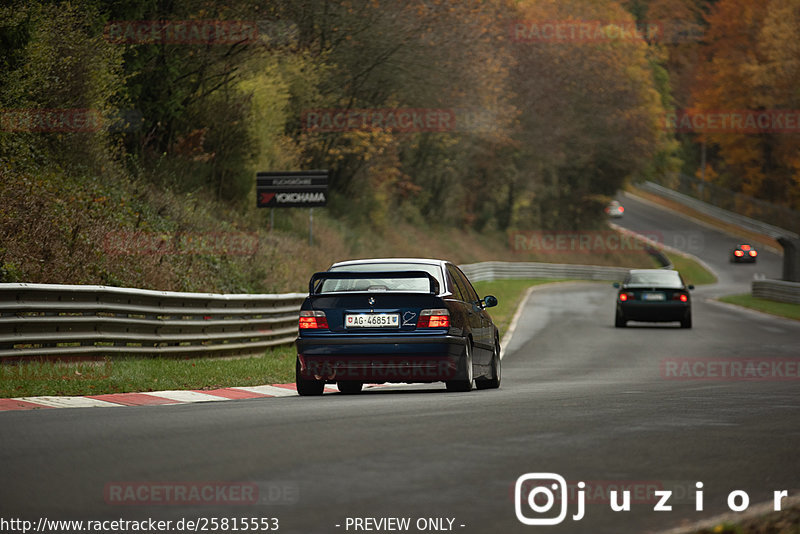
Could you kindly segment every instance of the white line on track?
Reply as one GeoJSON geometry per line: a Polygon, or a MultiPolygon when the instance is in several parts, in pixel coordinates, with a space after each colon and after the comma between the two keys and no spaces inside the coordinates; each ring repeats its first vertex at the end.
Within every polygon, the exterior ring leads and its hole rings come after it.
{"type": "Polygon", "coordinates": [[[526,291],[515,312],[511,322],[500,343],[500,360],[504,357],[507,348],[512,338],[522,312],[535,286],[531,286],[526,291]]]}
{"type": "Polygon", "coordinates": [[[168,391],[148,392],[142,394],[173,400],[184,403],[213,401],[223,401],[228,399],[223,397],[191,391],[173,390],[166,390],[168,391]]]}
{"type": "Polygon", "coordinates": [[[278,397],[287,396],[297,396],[297,392],[290,389],[265,385],[260,386],[244,387],[235,387],[230,389],[234,389],[278,397]]]}
{"type": "Polygon", "coordinates": [[[13,399],[37,404],[39,405],[60,408],[87,407],[117,407],[122,405],[90,398],[77,396],[43,396],[41,397],[22,397],[13,399]]]}

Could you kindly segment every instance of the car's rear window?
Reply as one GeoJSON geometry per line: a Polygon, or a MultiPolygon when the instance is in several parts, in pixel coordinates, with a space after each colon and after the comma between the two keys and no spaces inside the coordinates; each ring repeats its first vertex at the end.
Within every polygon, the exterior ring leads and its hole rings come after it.
{"type": "Polygon", "coordinates": [[[670,288],[681,288],[683,285],[678,273],[673,271],[655,271],[643,273],[631,273],[626,285],[650,286],[654,286],[670,288]]]}
{"type": "MultiPolygon", "coordinates": [[[[332,279],[323,281],[317,292],[321,293],[355,291],[388,291],[421,292],[428,293],[430,289],[430,282],[428,278],[381,278],[367,279],[332,279]]],[[[441,270],[438,265],[433,265],[413,263],[370,263],[368,264],[352,264],[332,267],[330,271],[343,272],[359,272],[357,273],[384,271],[422,271],[431,274],[439,283],[442,288],[442,280],[441,270]]]]}

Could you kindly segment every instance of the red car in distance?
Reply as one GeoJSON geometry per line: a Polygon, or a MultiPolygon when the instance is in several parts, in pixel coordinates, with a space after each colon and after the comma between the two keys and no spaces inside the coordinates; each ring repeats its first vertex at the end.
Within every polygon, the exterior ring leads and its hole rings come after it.
{"type": "Polygon", "coordinates": [[[736,246],[732,252],[730,259],[731,262],[736,263],[755,263],[757,259],[758,253],[755,248],[748,244],[741,244],[736,246]]]}

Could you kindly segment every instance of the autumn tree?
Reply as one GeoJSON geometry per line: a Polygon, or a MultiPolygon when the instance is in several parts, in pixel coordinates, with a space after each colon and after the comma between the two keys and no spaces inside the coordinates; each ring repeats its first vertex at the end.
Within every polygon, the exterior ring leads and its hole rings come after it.
{"type": "Polygon", "coordinates": [[[313,167],[328,167],[334,170],[333,188],[350,199],[348,214],[369,213],[376,203],[383,209],[404,201],[410,209],[439,222],[474,222],[481,218],[475,215],[477,198],[495,194],[501,187],[505,174],[492,172],[491,182],[481,181],[482,188],[470,188],[469,181],[475,173],[476,157],[485,163],[487,147],[508,145],[515,111],[511,103],[508,72],[511,58],[505,43],[504,20],[510,4],[500,0],[488,2],[446,0],[434,3],[417,0],[406,2],[359,0],[338,2],[311,2],[300,7],[288,5],[285,16],[297,20],[305,47],[332,68],[318,87],[313,99],[294,100],[295,132],[304,136],[306,162],[313,167]],[[440,109],[455,116],[455,126],[444,132],[405,132],[377,131],[370,135],[346,132],[307,133],[300,119],[307,110],[319,108],[348,110],[413,108],[440,109]],[[391,145],[376,154],[371,144],[391,132],[391,145]],[[395,162],[398,172],[384,172],[389,158],[395,162]],[[371,196],[371,191],[391,191],[390,195],[371,196]]]}
{"type": "MultiPolygon", "coordinates": [[[[800,6],[790,0],[720,0],[707,16],[708,30],[703,49],[704,67],[695,78],[693,93],[694,111],[751,111],[778,110],[785,114],[797,109],[800,102],[796,88],[800,51],[793,37],[800,28],[800,6]]],[[[779,203],[784,203],[798,207],[800,199],[800,152],[798,148],[798,133],[770,130],[754,132],[735,131],[703,132],[699,140],[719,147],[719,160],[715,162],[721,184],[731,189],[779,203]]]]}

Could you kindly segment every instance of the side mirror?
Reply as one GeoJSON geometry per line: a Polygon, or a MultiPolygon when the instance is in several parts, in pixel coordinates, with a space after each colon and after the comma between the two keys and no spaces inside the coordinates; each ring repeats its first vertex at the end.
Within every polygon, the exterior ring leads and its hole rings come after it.
{"type": "Polygon", "coordinates": [[[694,289],[694,285],[693,284],[689,284],[688,287],[689,290],[693,290],[694,289]]]}
{"type": "Polygon", "coordinates": [[[483,306],[486,308],[497,306],[498,302],[498,300],[495,296],[491,295],[488,295],[482,299],[483,306]]]}
{"type": "Polygon", "coordinates": [[[613,287],[618,288],[620,288],[620,283],[618,282],[614,282],[613,285],[613,287]]]}

